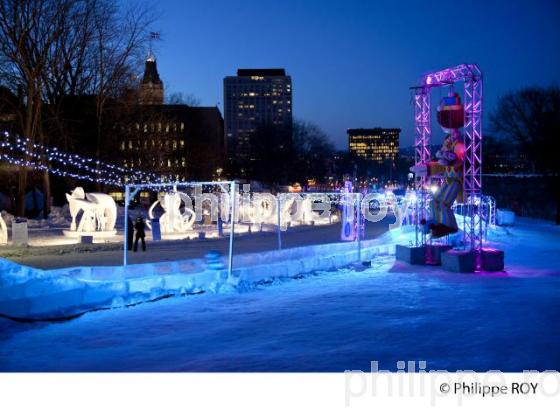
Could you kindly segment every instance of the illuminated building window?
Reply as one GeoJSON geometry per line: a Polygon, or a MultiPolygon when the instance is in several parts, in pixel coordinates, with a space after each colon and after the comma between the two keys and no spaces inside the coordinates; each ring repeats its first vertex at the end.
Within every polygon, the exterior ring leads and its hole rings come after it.
{"type": "Polygon", "coordinates": [[[387,160],[396,160],[399,145],[398,141],[400,130],[387,130],[376,128],[374,129],[360,129],[348,130],[349,142],[349,149],[356,155],[365,159],[373,160],[381,163],[387,160]]]}

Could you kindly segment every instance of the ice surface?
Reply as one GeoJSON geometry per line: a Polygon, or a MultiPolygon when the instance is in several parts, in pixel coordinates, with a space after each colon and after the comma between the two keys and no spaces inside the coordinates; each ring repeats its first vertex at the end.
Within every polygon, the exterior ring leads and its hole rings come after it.
{"type": "Polygon", "coordinates": [[[472,370],[498,369],[508,371],[560,369],[560,327],[557,322],[560,311],[560,229],[550,224],[519,220],[516,227],[498,229],[489,234],[493,243],[506,251],[506,273],[490,274],[451,274],[436,268],[402,265],[389,256],[375,258],[369,269],[342,269],[332,272],[317,272],[294,279],[272,280],[247,284],[226,294],[208,294],[172,298],[127,308],[93,312],[67,322],[28,324],[0,319],[0,370],[15,371],[340,371],[350,369],[368,370],[372,361],[377,360],[381,369],[396,370],[397,360],[427,361],[427,369],[472,370]]]}

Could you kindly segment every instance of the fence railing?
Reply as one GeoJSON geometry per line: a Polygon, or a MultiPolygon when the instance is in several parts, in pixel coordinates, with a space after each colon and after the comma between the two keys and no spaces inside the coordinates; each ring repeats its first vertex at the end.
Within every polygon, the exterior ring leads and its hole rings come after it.
{"type": "MultiPolygon", "coordinates": [[[[418,223],[415,217],[416,199],[413,191],[401,196],[393,194],[338,192],[290,193],[273,194],[264,192],[252,192],[245,186],[241,187],[234,181],[218,182],[174,183],[155,185],[126,185],[125,192],[123,266],[128,265],[129,206],[132,200],[141,190],[148,189],[158,192],[156,201],[149,206],[146,217],[153,240],[189,238],[204,244],[190,250],[190,256],[202,257],[201,252],[216,250],[227,255],[227,273],[231,276],[234,266],[234,254],[263,252],[330,243],[354,242],[357,259],[361,261],[362,241],[376,237],[391,227],[418,223]]],[[[492,224],[495,219],[495,201],[489,197],[483,197],[478,205],[484,208],[484,225],[492,224]]],[[[459,207],[455,210],[459,215],[463,210],[459,207]]]]}

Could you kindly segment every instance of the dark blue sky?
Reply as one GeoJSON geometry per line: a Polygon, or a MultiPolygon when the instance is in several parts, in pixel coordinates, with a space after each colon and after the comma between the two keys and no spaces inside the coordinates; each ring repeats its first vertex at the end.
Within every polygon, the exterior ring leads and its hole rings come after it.
{"type": "MultiPolygon", "coordinates": [[[[532,85],[560,84],[560,0],[502,1],[359,1],[224,0],[205,1],[162,0],[158,4],[162,16],[154,28],[161,32],[161,40],[155,46],[160,74],[168,92],[193,93],[205,105],[223,105],[222,77],[235,74],[237,68],[284,67],[292,77],[294,117],[318,124],[339,148],[346,148],[346,128],[382,126],[402,128],[401,146],[411,145],[413,138],[412,108],[409,89],[423,73],[463,62],[479,64],[485,76],[485,119],[494,107],[498,96],[506,91],[532,85]]],[[[437,100],[440,95],[436,90],[434,96],[437,100]]]]}

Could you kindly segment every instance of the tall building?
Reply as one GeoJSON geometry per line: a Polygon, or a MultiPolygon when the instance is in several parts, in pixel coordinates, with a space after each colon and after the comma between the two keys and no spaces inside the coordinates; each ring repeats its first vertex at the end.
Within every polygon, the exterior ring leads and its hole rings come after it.
{"type": "Polygon", "coordinates": [[[227,153],[230,160],[236,162],[242,162],[254,159],[252,140],[255,136],[267,138],[264,131],[262,136],[256,134],[262,129],[286,132],[286,144],[291,143],[292,119],[292,84],[291,77],[287,76],[284,69],[239,69],[236,76],[229,76],[224,78],[224,113],[227,153]]]}
{"type": "Polygon", "coordinates": [[[217,107],[192,107],[185,104],[163,104],[163,83],[160,79],[155,58],[151,55],[146,61],[144,75],[138,89],[137,104],[129,108],[119,123],[120,139],[120,157],[125,167],[133,168],[156,173],[169,181],[210,180],[220,177],[224,160],[224,133],[222,116],[217,107]]]}
{"type": "Polygon", "coordinates": [[[361,158],[379,163],[383,163],[388,160],[394,163],[397,159],[399,151],[399,137],[401,130],[397,128],[386,129],[384,128],[374,128],[368,129],[361,128],[357,129],[347,129],[349,145],[349,151],[355,155],[361,158]]]}

